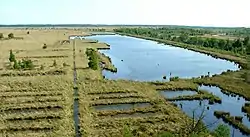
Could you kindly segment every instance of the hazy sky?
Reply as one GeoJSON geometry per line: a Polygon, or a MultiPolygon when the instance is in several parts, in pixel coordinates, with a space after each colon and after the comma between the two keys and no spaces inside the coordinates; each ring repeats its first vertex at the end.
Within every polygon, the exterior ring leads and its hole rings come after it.
{"type": "Polygon", "coordinates": [[[180,25],[218,26],[241,26],[250,27],[250,0],[0,0],[0,24],[147,24],[180,25]]]}

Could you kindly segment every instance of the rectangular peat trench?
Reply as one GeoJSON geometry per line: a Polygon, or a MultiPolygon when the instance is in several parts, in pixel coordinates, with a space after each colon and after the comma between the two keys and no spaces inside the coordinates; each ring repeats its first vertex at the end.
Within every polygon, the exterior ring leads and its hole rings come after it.
{"type": "Polygon", "coordinates": [[[137,108],[149,107],[151,104],[149,103],[132,103],[134,104],[130,103],[127,103],[123,104],[118,104],[104,105],[100,105],[92,106],[97,110],[127,110],[137,108]]]}
{"type": "Polygon", "coordinates": [[[169,99],[181,96],[192,95],[194,95],[198,93],[195,91],[186,90],[178,91],[174,91],[164,90],[159,93],[164,97],[164,98],[169,99]]]}
{"type": "Polygon", "coordinates": [[[156,115],[159,113],[154,113],[150,112],[146,113],[134,112],[136,113],[128,114],[118,114],[111,117],[118,118],[126,118],[141,117],[151,117],[156,115]]]}

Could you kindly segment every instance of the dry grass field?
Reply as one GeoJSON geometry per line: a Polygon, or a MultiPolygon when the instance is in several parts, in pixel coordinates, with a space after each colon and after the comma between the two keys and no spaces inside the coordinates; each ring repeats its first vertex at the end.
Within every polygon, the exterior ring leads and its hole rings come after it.
{"type": "Polygon", "coordinates": [[[21,37],[24,39],[17,40],[13,39],[5,40],[0,40],[0,75],[1,73],[0,82],[0,94],[1,98],[0,119],[0,136],[17,137],[21,137],[58,136],[58,137],[67,136],[71,137],[75,135],[74,129],[73,112],[73,87],[72,82],[73,76],[72,67],[73,62],[72,51],[73,47],[71,43],[60,43],[64,40],[68,40],[69,35],[74,34],[82,34],[78,31],[64,30],[31,30],[9,29],[1,29],[0,33],[3,33],[6,38],[9,33],[13,33],[15,37],[21,37]],[[33,70],[14,70],[10,68],[9,53],[10,50],[12,50],[17,60],[28,59],[32,60],[35,67],[33,70]],[[47,45],[47,49],[43,49],[43,45],[47,45]],[[56,65],[53,65],[55,60],[56,65]]]}

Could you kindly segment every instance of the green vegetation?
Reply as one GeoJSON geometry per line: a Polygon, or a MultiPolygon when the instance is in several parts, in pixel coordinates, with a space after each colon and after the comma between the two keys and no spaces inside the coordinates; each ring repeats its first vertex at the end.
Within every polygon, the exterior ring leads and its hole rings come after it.
{"type": "Polygon", "coordinates": [[[86,52],[86,56],[87,55],[89,60],[88,64],[91,69],[96,70],[99,68],[99,63],[98,56],[95,50],[91,48],[87,48],[86,52]]]}
{"type": "Polygon", "coordinates": [[[42,48],[45,49],[47,48],[47,45],[45,43],[42,48]]]}
{"type": "Polygon", "coordinates": [[[30,69],[28,70],[34,69],[34,65],[32,61],[31,60],[27,60],[23,59],[21,62],[19,59],[18,64],[16,60],[15,59],[13,68],[16,69],[30,69]]]}
{"type": "Polygon", "coordinates": [[[14,62],[13,67],[13,68],[18,70],[23,69],[25,70],[30,69],[28,70],[34,69],[34,65],[32,61],[28,59],[24,59],[17,61],[15,57],[15,55],[14,55],[12,50],[10,50],[9,60],[10,62],[14,62]]]}
{"type": "Polygon", "coordinates": [[[249,83],[248,84],[245,80],[246,75],[245,75],[248,70],[240,70],[242,71],[238,71],[234,72],[230,71],[224,73],[220,75],[216,75],[212,77],[197,78],[190,80],[198,84],[202,84],[212,86],[216,86],[221,88],[223,93],[227,94],[234,93],[243,96],[248,99],[250,99],[250,95],[249,92],[250,88],[249,83]]]}
{"type": "Polygon", "coordinates": [[[179,79],[179,77],[177,76],[173,77],[170,77],[170,81],[178,81],[179,79]]]}
{"type": "Polygon", "coordinates": [[[0,39],[3,39],[4,37],[3,33],[0,33],[0,39]]]}
{"type": "Polygon", "coordinates": [[[212,131],[212,135],[215,137],[230,137],[230,131],[229,127],[222,124],[218,125],[216,129],[215,129],[213,133],[212,131]]]}
{"type": "Polygon", "coordinates": [[[245,103],[244,107],[243,105],[242,108],[242,112],[248,113],[247,114],[247,116],[250,120],[250,103],[245,103]]]}
{"type": "Polygon", "coordinates": [[[214,114],[217,118],[222,118],[223,120],[224,121],[232,125],[237,128],[242,132],[245,134],[250,135],[250,129],[242,123],[242,117],[240,116],[230,116],[230,113],[229,112],[219,111],[215,111],[214,114]]]}
{"type": "Polygon", "coordinates": [[[210,33],[208,30],[196,29],[172,28],[174,29],[164,28],[122,28],[120,29],[115,29],[116,32],[128,34],[144,36],[154,38],[171,41],[178,42],[179,42],[192,45],[218,49],[232,52],[236,54],[238,54],[245,55],[249,49],[249,37],[245,37],[244,40],[238,39],[231,41],[233,40],[226,39],[228,40],[222,39],[212,38],[200,37],[205,34],[210,33]]]}
{"type": "MultiPolygon", "coordinates": [[[[215,130],[210,133],[215,137],[230,137],[230,130],[228,126],[221,124],[219,125],[214,129],[215,130]]],[[[160,137],[181,137],[184,135],[181,135],[175,132],[175,133],[167,131],[164,131],[164,132],[156,134],[155,135],[155,136],[160,137]]],[[[127,125],[124,126],[123,137],[134,137],[135,135],[134,136],[132,132],[127,125]]],[[[199,133],[191,133],[191,134],[187,136],[190,137],[202,137],[209,136],[209,135],[206,131],[202,131],[199,133]]]]}
{"type": "Polygon", "coordinates": [[[10,39],[14,38],[14,34],[13,33],[9,33],[8,36],[9,40],[10,39]]]}
{"type": "Polygon", "coordinates": [[[100,61],[102,69],[103,69],[113,72],[117,72],[117,68],[113,65],[110,58],[104,54],[99,52],[96,52],[98,56],[98,58],[100,61]]]}
{"type": "Polygon", "coordinates": [[[10,62],[14,62],[16,59],[15,60],[15,55],[14,55],[12,50],[10,50],[9,59],[10,62]]]}

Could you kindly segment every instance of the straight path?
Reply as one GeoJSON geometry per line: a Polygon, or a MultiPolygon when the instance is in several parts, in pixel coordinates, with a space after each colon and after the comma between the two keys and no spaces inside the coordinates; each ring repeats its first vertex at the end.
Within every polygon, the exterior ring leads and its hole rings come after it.
{"type": "Polygon", "coordinates": [[[76,137],[81,137],[82,135],[80,130],[80,126],[79,111],[79,104],[78,95],[79,97],[78,93],[77,80],[77,76],[76,65],[75,58],[76,54],[75,53],[76,41],[74,38],[73,43],[73,76],[74,92],[74,99],[73,110],[73,114],[75,125],[75,133],[76,137]]]}

